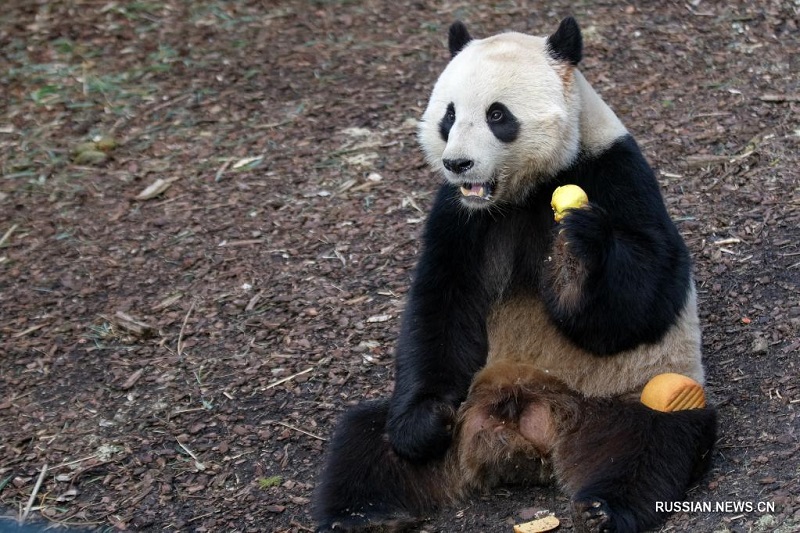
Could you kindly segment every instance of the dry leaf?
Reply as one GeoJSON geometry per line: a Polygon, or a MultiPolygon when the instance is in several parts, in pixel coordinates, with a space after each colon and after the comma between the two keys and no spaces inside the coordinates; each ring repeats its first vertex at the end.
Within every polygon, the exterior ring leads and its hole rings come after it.
{"type": "Polygon", "coordinates": [[[177,178],[171,178],[166,180],[159,178],[136,196],[135,199],[141,201],[153,199],[166,191],[177,178]]]}

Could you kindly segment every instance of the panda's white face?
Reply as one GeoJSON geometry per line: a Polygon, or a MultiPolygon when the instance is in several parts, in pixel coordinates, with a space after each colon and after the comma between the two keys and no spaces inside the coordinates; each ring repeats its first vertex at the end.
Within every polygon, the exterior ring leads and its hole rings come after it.
{"type": "Polygon", "coordinates": [[[460,188],[462,204],[471,208],[484,208],[495,204],[520,200],[537,184],[572,163],[577,156],[579,140],[579,106],[573,65],[555,59],[548,52],[546,39],[518,33],[506,33],[483,39],[470,41],[449,63],[434,86],[430,100],[419,126],[419,140],[430,166],[442,172],[448,181],[460,188]]]}

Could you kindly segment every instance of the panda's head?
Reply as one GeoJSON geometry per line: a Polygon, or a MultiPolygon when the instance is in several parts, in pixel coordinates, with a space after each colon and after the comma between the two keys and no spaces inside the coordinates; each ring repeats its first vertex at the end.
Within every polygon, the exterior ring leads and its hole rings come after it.
{"type": "Polygon", "coordinates": [[[484,208],[495,204],[512,203],[522,198],[536,185],[571,164],[577,156],[579,143],[579,107],[574,71],[583,51],[580,31],[574,19],[566,18],[553,35],[543,38],[514,32],[504,33],[483,39],[473,39],[461,22],[454,23],[449,30],[449,47],[452,59],[436,82],[419,127],[419,140],[430,166],[443,173],[448,182],[460,188],[462,204],[472,208],[484,208]]]}

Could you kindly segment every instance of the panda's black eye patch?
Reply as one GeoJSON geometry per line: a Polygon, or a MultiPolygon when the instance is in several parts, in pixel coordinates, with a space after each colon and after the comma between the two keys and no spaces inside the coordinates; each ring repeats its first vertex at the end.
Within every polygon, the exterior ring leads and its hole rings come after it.
{"type": "Polygon", "coordinates": [[[495,102],[489,106],[486,115],[487,124],[497,139],[502,142],[509,143],[513,141],[518,137],[520,126],[519,122],[507,107],[499,102],[495,102]]]}
{"type": "Polygon", "coordinates": [[[448,140],[450,130],[451,130],[455,122],[456,117],[454,105],[451,101],[448,105],[445,113],[439,123],[439,131],[442,138],[445,142],[448,140]]]}

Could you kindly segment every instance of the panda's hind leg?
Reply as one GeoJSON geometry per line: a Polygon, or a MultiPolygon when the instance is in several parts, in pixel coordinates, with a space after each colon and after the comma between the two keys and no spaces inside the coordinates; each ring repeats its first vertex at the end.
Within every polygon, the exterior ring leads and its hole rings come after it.
{"type": "Polygon", "coordinates": [[[572,497],[572,511],[575,530],[582,533],[633,533],[654,527],[666,518],[666,514],[658,511],[657,502],[669,502],[681,500],[689,486],[699,478],[709,465],[711,452],[716,436],[716,415],[713,409],[697,409],[668,413],[655,411],[637,402],[587,400],[585,413],[571,430],[561,435],[554,449],[553,458],[557,480],[572,497]]]}
{"type": "Polygon", "coordinates": [[[400,530],[418,521],[441,504],[449,502],[452,494],[454,476],[446,459],[417,464],[399,456],[391,447],[385,429],[388,412],[388,401],[374,401],[361,404],[347,411],[339,422],[331,440],[325,465],[314,493],[313,516],[318,525],[317,532],[334,531],[389,531],[400,530]]]}

